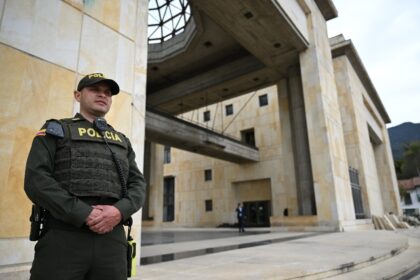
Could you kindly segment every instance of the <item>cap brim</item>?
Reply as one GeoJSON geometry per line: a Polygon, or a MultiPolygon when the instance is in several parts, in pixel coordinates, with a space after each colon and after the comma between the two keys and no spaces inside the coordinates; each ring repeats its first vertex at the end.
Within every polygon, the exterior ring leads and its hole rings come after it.
{"type": "Polygon", "coordinates": [[[84,87],[91,86],[98,83],[102,82],[106,82],[110,87],[112,95],[116,95],[118,94],[120,90],[119,86],[114,80],[105,78],[95,78],[97,79],[92,79],[91,81],[84,83],[82,88],[78,87],[78,91],[82,90],[84,87]]]}
{"type": "Polygon", "coordinates": [[[114,80],[110,79],[104,79],[101,81],[106,82],[110,85],[112,95],[116,95],[118,94],[120,90],[119,86],[114,80]]]}

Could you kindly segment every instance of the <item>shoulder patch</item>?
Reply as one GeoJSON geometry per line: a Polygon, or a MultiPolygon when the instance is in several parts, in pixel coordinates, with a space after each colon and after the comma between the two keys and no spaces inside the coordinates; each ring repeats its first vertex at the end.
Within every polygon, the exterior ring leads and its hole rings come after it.
{"type": "Polygon", "coordinates": [[[55,120],[48,120],[46,128],[45,133],[59,138],[64,138],[64,131],[62,125],[59,121],[55,120]]]}
{"type": "Polygon", "coordinates": [[[46,134],[46,129],[40,129],[36,134],[35,136],[45,136],[46,134]]]}

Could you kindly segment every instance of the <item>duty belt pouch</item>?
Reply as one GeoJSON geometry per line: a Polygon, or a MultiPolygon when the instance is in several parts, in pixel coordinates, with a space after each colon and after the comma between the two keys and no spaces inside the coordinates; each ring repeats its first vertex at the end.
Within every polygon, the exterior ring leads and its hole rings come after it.
{"type": "Polygon", "coordinates": [[[136,266],[137,262],[136,253],[136,243],[131,236],[131,227],[132,221],[131,216],[128,222],[127,243],[127,277],[131,277],[136,276],[136,266]]]}
{"type": "Polygon", "coordinates": [[[37,205],[33,204],[35,205],[32,205],[32,212],[30,218],[31,225],[29,239],[31,241],[37,241],[45,234],[46,230],[46,220],[47,214],[46,210],[37,205]]]}

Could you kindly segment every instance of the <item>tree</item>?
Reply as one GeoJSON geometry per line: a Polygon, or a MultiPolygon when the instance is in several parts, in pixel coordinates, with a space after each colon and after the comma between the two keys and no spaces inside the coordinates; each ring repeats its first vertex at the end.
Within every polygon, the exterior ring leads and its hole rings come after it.
{"type": "Polygon", "coordinates": [[[400,170],[400,179],[407,179],[420,176],[420,141],[415,141],[417,142],[412,142],[405,147],[403,157],[401,160],[401,163],[396,163],[397,169],[397,173],[399,168],[400,170]]]}

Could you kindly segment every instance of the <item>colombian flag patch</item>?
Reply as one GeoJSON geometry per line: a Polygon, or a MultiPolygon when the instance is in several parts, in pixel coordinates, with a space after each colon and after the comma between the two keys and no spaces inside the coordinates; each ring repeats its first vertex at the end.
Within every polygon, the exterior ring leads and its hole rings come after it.
{"type": "Polygon", "coordinates": [[[36,136],[45,136],[46,134],[46,129],[43,129],[39,130],[36,134],[36,136]]]}

